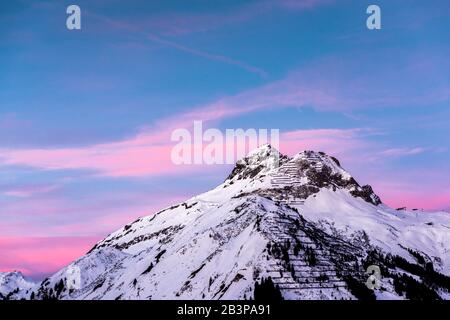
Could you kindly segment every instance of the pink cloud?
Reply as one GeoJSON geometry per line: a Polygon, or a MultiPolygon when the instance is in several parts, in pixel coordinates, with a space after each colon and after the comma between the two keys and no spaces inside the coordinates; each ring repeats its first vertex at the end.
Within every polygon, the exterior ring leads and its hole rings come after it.
{"type": "Polygon", "coordinates": [[[0,272],[19,270],[28,276],[33,276],[52,273],[63,267],[88,251],[102,237],[96,236],[88,237],[22,237],[18,238],[0,237],[0,272]]]}
{"type": "Polygon", "coordinates": [[[133,139],[105,144],[95,145],[84,148],[40,149],[32,149],[0,151],[0,156],[4,159],[3,164],[11,165],[18,164],[41,168],[48,170],[77,169],[87,169],[94,170],[106,175],[113,176],[135,176],[176,173],[177,168],[171,164],[170,157],[170,145],[164,145],[162,146],[150,143],[143,142],[139,143],[133,139]]]}
{"type": "MultiPolygon", "coordinates": [[[[83,148],[4,150],[0,150],[0,156],[4,165],[25,165],[48,170],[88,169],[96,171],[100,174],[115,177],[124,177],[156,175],[171,175],[206,170],[197,166],[181,166],[173,164],[171,158],[171,151],[175,143],[168,141],[172,131],[164,130],[166,136],[162,138],[161,133],[144,133],[130,139],[112,143],[95,145],[83,148]]],[[[325,151],[336,153],[350,147],[355,147],[363,142],[359,139],[355,139],[358,130],[302,130],[281,134],[282,146],[290,152],[302,150],[306,148],[311,149],[321,148],[325,151]]],[[[206,118],[214,119],[216,115],[210,115],[207,111],[203,113],[206,118]]],[[[24,190],[16,190],[15,195],[25,195],[24,190]]],[[[182,120],[178,125],[185,124],[182,120]]]]}
{"type": "Polygon", "coordinates": [[[177,116],[161,120],[153,128],[142,131],[134,137],[118,141],[79,148],[39,149],[0,149],[0,163],[11,165],[19,164],[51,170],[58,169],[90,169],[109,176],[133,176],[177,174],[190,170],[199,170],[193,167],[189,168],[173,165],[170,157],[173,144],[170,140],[171,132],[177,128],[190,128],[195,120],[199,119],[209,123],[261,109],[273,107],[284,107],[304,105],[307,103],[328,104],[333,102],[333,98],[329,97],[318,91],[289,86],[284,82],[269,85],[234,96],[224,98],[212,103],[177,116]]]}
{"type": "Polygon", "coordinates": [[[28,197],[38,194],[48,193],[58,189],[60,187],[57,185],[48,185],[42,184],[44,185],[28,185],[20,186],[6,190],[2,193],[8,196],[25,198],[28,197]]]}

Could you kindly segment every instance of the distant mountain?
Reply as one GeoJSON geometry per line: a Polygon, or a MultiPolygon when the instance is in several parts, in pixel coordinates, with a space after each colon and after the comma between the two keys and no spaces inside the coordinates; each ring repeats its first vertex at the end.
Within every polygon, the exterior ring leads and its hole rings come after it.
{"type": "Polygon", "coordinates": [[[29,298],[31,294],[32,289],[36,287],[36,284],[30,281],[26,280],[22,273],[17,271],[12,272],[0,272],[0,300],[9,299],[16,299],[29,298]]]}
{"type": "MultiPolygon", "coordinates": [[[[321,152],[304,151],[291,158],[281,154],[269,145],[264,145],[240,160],[224,182],[212,190],[149,216],[140,218],[113,233],[95,245],[87,254],[36,286],[26,298],[45,299],[51,298],[64,299],[252,299],[270,295],[294,299],[450,299],[450,214],[443,212],[432,213],[392,209],[382,203],[370,186],[361,186],[340,164],[338,160],[321,152]],[[365,272],[369,269],[381,272],[379,283],[365,272]]],[[[18,293],[9,298],[21,298],[18,293]]]]}

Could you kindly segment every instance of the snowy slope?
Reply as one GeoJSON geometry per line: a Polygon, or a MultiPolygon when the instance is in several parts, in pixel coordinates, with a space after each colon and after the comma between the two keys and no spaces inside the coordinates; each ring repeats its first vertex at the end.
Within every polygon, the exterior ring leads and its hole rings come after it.
{"type": "Polygon", "coordinates": [[[382,203],[370,186],[360,186],[347,171],[342,168],[338,160],[323,153],[304,151],[291,158],[280,154],[267,144],[240,160],[226,180],[214,189],[152,215],[140,218],[111,234],[99,243],[86,255],[42,282],[35,290],[34,298],[83,299],[237,299],[254,298],[255,283],[270,277],[286,299],[349,299],[373,297],[380,299],[404,299],[449,298],[450,278],[450,214],[443,212],[432,213],[393,210],[382,203]],[[382,271],[381,288],[374,293],[365,286],[368,276],[365,272],[368,265],[378,265],[382,271]]]}
{"type": "MultiPolygon", "coordinates": [[[[315,197],[307,199],[303,208],[304,217],[312,221],[332,225],[336,228],[347,233],[360,229],[364,230],[369,236],[373,244],[388,252],[403,255],[405,247],[419,251],[427,255],[433,260],[435,267],[446,274],[450,274],[450,214],[446,212],[426,212],[422,211],[396,210],[385,205],[371,206],[359,199],[349,198],[346,193],[341,190],[334,192],[324,189],[315,197]],[[345,219],[340,215],[345,212],[345,219]]],[[[412,256],[405,255],[411,262],[412,256]]]]}

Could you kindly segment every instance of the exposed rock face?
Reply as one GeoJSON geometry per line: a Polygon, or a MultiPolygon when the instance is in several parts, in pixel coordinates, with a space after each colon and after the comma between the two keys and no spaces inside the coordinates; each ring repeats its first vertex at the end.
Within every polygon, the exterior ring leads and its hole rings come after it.
{"type": "Polygon", "coordinates": [[[382,203],[379,197],[373,192],[372,187],[368,185],[361,187],[350,174],[343,169],[337,159],[329,156],[322,152],[306,151],[300,153],[291,158],[281,154],[269,145],[265,145],[238,162],[226,181],[233,183],[237,180],[258,178],[262,178],[268,175],[272,178],[269,186],[265,185],[260,189],[253,191],[262,195],[270,196],[274,199],[284,201],[291,197],[294,202],[304,200],[313,194],[319,192],[321,188],[327,188],[335,190],[338,188],[347,189],[354,197],[359,197],[372,204],[377,205],[382,203]],[[272,159],[279,159],[277,162],[272,159]]]}
{"type": "Polygon", "coordinates": [[[261,174],[276,168],[290,160],[287,156],[280,154],[279,151],[273,148],[268,144],[266,144],[253,151],[248,155],[242,159],[238,160],[234,168],[226,180],[240,180],[248,178],[252,178],[261,173],[261,174]]]}

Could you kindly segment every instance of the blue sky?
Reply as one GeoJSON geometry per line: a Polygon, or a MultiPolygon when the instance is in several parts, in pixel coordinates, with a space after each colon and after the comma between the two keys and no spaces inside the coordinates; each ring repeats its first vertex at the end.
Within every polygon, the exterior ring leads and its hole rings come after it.
{"type": "Polygon", "coordinates": [[[449,162],[450,100],[450,1],[278,0],[238,1],[103,1],[74,1],[81,9],[82,29],[70,31],[66,28],[66,8],[72,1],[7,1],[0,6],[0,270],[22,268],[32,275],[43,274],[80,254],[99,238],[141,215],[149,214],[162,207],[209,189],[221,182],[231,166],[188,167],[174,168],[163,153],[171,151],[170,133],[173,128],[190,126],[193,120],[203,120],[207,126],[220,128],[280,128],[282,151],[291,155],[305,148],[322,150],[338,157],[343,165],[363,184],[369,183],[388,205],[438,209],[450,209],[449,162]],[[45,238],[52,244],[55,237],[69,239],[72,246],[68,256],[49,265],[37,264],[33,257],[20,262],[14,246],[25,238],[30,251],[45,238]],[[366,8],[371,4],[380,5],[382,17],[382,30],[366,29],[366,8]],[[284,144],[283,138],[296,137],[284,144]]]}

